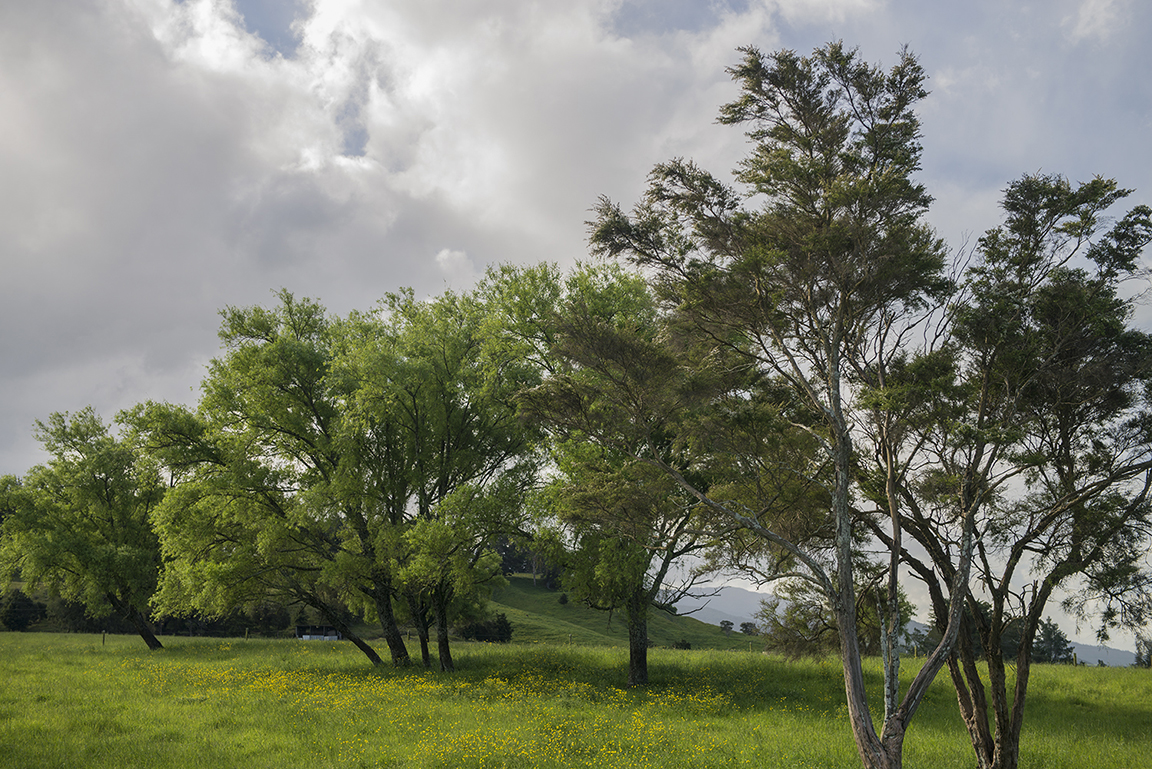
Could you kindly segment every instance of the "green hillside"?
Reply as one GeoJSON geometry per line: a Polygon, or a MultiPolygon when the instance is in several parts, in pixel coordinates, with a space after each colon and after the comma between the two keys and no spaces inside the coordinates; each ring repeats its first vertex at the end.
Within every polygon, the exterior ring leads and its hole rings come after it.
{"type": "MultiPolygon", "coordinates": [[[[513,627],[513,641],[520,643],[569,643],[588,646],[627,646],[628,640],[626,615],[622,612],[609,613],[592,609],[574,600],[560,604],[561,592],[535,585],[529,575],[508,576],[509,585],[492,593],[490,607],[493,612],[504,612],[513,627]]],[[[649,616],[648,635],[655,647],[669,647],[681,640],[688,642],[693,649],[748,649],[751,638],[736,632],[727,637],[720,628],[689,617],[677,616],[654,610],[649,616]]]]}

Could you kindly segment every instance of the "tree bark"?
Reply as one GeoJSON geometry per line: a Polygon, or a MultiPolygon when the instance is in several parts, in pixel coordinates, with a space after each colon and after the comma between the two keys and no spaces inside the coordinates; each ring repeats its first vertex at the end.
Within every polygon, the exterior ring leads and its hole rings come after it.
{"type": "Polygon", "coordinates": [[[422,664],[425,669],[432,669],[430,650],[430,632],[429,607],[421,599],[419,595],[412,591],[407,591],[406,598],[409,608],[409,612],[416,627],[421,649],[422,664]]]}
{"type": "Polygon", "coordinates": [[[391,655],[392,664],[396,667],[406,667],[411,661],[401,633],[397,624],[392,604],[392,587],[390,578],[378,575],[374,580],[376,587],[371,594],[376,606],[378,618],[381,624],[383,634],[391,655]]]}
{"type": "Polygon", "coordinates": [[[121,598],[110,592],[105,595],[115,610],[131,623],[147,646],[150,652],[164,648],[153,632],[151,627],[144,615],[129,601],[121,598]]]}
{"type": "Polygon", "coordinates": [[[325,602],[314,597],[306,602],[318,611],[328,623],[338,630],[344,637],[355,645],[368,659],[373,666],[383,665],[383,660],[374,649],[348,626],[339,615],[325,602]]]}
{"type": "Polygon", "coordinates": [[[440,670],[444,672],[454,671],[454,664],[451,656],[448,626],[448,600],[440,589],[433,592],[433,610],[435,618],[437,631],[437,639],[440,670]]]}
{"type": "Polygon", "coordinates": [[[629,665],[627,685],[631,687],[646,686],[648,682],[647,652],[648,650],[647,621],[648,599],[645,591],[638,591],[629,602],[627,608],[629,639],[629,665]]]}

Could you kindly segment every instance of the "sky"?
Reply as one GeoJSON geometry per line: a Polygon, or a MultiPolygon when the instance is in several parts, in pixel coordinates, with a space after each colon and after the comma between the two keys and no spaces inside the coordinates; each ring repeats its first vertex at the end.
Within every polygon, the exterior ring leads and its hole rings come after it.
{"type": "Polygon", "coordinates": [[[32,434],[35,420],[90,405],[106,417],[147,399],[194,403],[207,362],[218,352],[219,311],[226,306],[271,305],[280,289],[320,300],[333,314],[371,308],[385,293],[411,286],[419,297],[469,288],[490,264],[555,262],[566,268],[588,257],[585,222],[601,194],[631,207],[654,163],[685,156],[727,179],[749,146],[739,127],[717,125],[718,108],[738,94],[725,69],[739,62],[738,46],[809,51],[841,39],[873,64],[894,65],[904,44],[920,58],[932,93],[922,106],[924,158],[920,177],[936,200],[928,219],[957,252],[998,221],[997,202],[1007,183],[1025,173],[1060,173],[1077,182],[1102,174],[1135,191],[1128,202],[1152,202],[1152,83],[1145,51],[1152,29],[1152,5],[1141,0],[967,0],[563,0],[0,0],[0,469],[18,475],[45,458],[32,434]]]}

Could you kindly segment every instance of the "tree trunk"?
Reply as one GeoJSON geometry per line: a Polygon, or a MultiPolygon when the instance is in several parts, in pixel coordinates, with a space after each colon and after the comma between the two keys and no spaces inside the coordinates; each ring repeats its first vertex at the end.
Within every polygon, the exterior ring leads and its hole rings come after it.
{"type": "Polygon", "coordinates": [[[629,602],[627,608],[629,639],[629,665],[627,685],[631,687],[646,686],[648,682],[647,653],[648,649],[647,622],[648,601],[644,591],[638,591],[629,602]]]}
{"type": "MultiPolygon", "coordinates": [[[[974,657],[969,651],[963,652],[963,678],[959,678],[961,668],[951,662],[953,680],[960,700],[962,712],[976,756],[978,769],[1016,769],[1019,765],[1019,748],[1023,722],[1024,706],[1030,673],[1031,654],[1030,643],[1025,639],[1017,656],[1016,679],[1011,707],[1007,697],[1007,679],[1002,658],[992,654],[987,662],[992,704],[990,709],[984,695],[984,689],[974,657]],[[995,720],[994,734],[990,725],[995,720]]],[[[998,637],[989,642],[999,643],[998,637]]]]}
{"type": "Polygon", "coordinates": [[[448,628],[448,600],[440,589],[433,592],[433,610],[436,622],[439,662],[440,670],[446,672],[454,671],[454,665],[451,655],[448,628]]]}
{"type": "Polygon", "coordinates": [[[336,628],[368,658],[372,665],[377,666],[384,664],[382,659],[372,646],[371,646],[354,632],[347,628],[342,629],[338,627],[336,628]]]}
{"type": "Polygon", "coordinates": [[[383,665],[383,660],[374,649],[348,626],[341,618],[327,603],[317,600],[309,602],[322,616],[348,640],[362,652],[374,666],[383,665]]]}
{"type": "Polygon", "coordinates": [[[410,658],[397,624],[392,606],[391,591],[391,580],[379,577],[376,581],[377,585],[372,594],[376,607],[383,634],[390,651],[392,663],[395,667],[406,667],[410,662],[410,658]]]}
{"type": "Polygon", "coordinates": [[[994,740],[988,727],[987,708],[983,690],[983,685],[976,673],[975,663],[967,659],[962,662],[959,658],[962,654],[959,650],[949,659],[948,666],[957,695],[960,711],[974,749],[978,769],[991,769],[994,750],[994,740]],[[966,678],[970,675],[974,676],[972,687],[967,686],[966,678]]]}
{"type": "Polygon", "coordinates": [[[412,591],[407,591],[406,598],[412,618],[417,630],[421,651],[422,664],[425,669],[431,669],[431,660],[429,644],[430,638],[430,630],[429,607],[418,594],[412,591]]]}
{"type": "Polygon", "coordinates": [[[150,652],[164,648],[153,632],[151,626],[143,615],[130,601],[120,598],[109,591],[105,595],[115,610],[131,623],[145,643],[150,652]]]}

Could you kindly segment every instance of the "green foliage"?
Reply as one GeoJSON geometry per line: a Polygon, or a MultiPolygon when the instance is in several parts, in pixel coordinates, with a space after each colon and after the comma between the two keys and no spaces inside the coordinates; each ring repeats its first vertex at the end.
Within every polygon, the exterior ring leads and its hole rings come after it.
{"type": "Polygon", "coordinates": [[[22,480],[4,479],[2,507],[6,512],[0,533],[0,579],[12,580],[18,575],[31,586],[44,585],[65,598],[83,603],[92,616],[102,616],[113,610],[130,621],[151,649],[160,647],[145,620],[160,568],[160,548],[148,519],[166,493],[158,467],[142,454],[132,435],[115,436],[90,407],[74,414],[53,413],[46,422],[37,422],[36,435],[52,458],[48,464],[31,468],[22,480]]]}
{"type": "Polygon", "coordinates": [[[1141,633],[1137,633],[1135,640],[1136,650],[1136,656],[1134,664],[1136,667],[1147,668],[1152,667],[1152,639],[1141,633]]]}
{"type": "Polygon", "coordinates": [[[491,620],[479,620],[466,623],[458,629],[464,640],[485,642],[506,643],[512,639],[513,627],[504,613],[497,613],[491,620]]]}
{"type": "MultiPolygon", "coordinates": [[[[982,236],[954,310],[951,384],[937,391],[944,397],[923,434],[934,449],[935,472],[919,490],[919,504],[908,511],[907,526],[942,575],[950,567],[951,557],[940,545],[954,535],[956,517],[966,506],[977,515],[976,578],[989,599],[986,605],[969,599],[959,650],[960,694],[981,764],[993,761],[993,754],[1015,754],[1029,678],[1008,676],[1008,663],[1025,672],[1030,662],[1064,660],[1069,654],[1054,625],[1041,619],[1047,603],[1058,588],[1070,592],[1063,606],[1085,620],[1096,619],[1102,640],[1114,626],[1141,626],[1152,607],[1152,577],[1143,561],[1152,539],[1152,510],[1146,497],[1152,475],[1152,433],[1146,428],[1152,374],[1152,336],[1129,326],[1136,300],[1123,283],[1142,276],[1138,257],[1152,238],[1152,209],[1138,205],[1110,226],[1106,212],[1131,193],[1102,177],[1075,186],[1055,175],[1027,175],[1009,184],[1003,199],[1004,223],[982,236]],[[1013,586],[1030,569],[1033,589],[1020,593],[1013,586]],[[982,656],[988,665],[986,678],[974,662],[982,656]]],[[[925,577],[939,617],[943,612],[941,580],[925,577]]],[[[915,572],[928,575],[924,561],[910,556],[915,572]]]]}
{"type": "MultiPolygon", "coordinates": [[[[450,294],[421,303],[409,292],[388,296],[377,313],[354,313],[345,319],[329,318],[319,304],[281,291],[277,308],[227,308],[222,314],[223,355],[211,365],[197,413],[153,403],[136,409],[134,419],[150,448],[181,481],[155,519],[170,562],[158,603],[172,611],[218,614],[271,600],[307,604],[348,635],[338,614],[344,602],[380,622],[395,664],[405,664],[408,654],[396,624],[393,601],[399,597],[422,633],[425,655],[430,610],[444,616],[477,602],[500,574],[491,542],[516,527],[521,495],[533,478],[532,433],[517,422],[509,398],[534,371],[514,360],[490,333],[483,296],[450,294]]],[[[443,646],[441,664],[451,664],[443,646]]]]}
{"type": "Polygon", "coordinates": [[[1040,622],[1037,634],[1033,644],[1033,661],[1039,663],[1057,663],[1070,664],[1073,660],[1073,648],[1067,637],[1051,619],[1045,619],[1040,622]]]}
{"type": "Polygon", "coordinates": [[[5,629],[11,631],[23,631],[47,615],[47,606],[34,600],[18,589],[13,589],[0,596],[0,629],[5,629]]]}
{"type": "MultiPolygon", "coordinates": [[[[537,338],[536,346],[549,360],[549,377],[539,386],[519,393],[518,402],[525,415],[542,422],[552,436],[552,457],[556,472],[548,489],[539,496],[549,522],[560,530],[540,539],[553,543],[551,559],[563,566],[563,587],[593,608],[626,613],[632,640],[629,681],[640,686],[646,678],[647,621],[650,607],[671,608],[699,575],[689,572],[678,580],[673,571],[689,554],[702,554],[713,545],[710,537],[700,535],[706,509],[699,506],[663,468],[670,465],[691,473],[683,452],[687,442],[681,432],[686,368],[662,340],[655,299],[639,277],[617,268],[580,268],[566,278],[560,290],[550,292],[552,322],[547,336],[537,338]]],[[[533,328],[521,322],[515,328],[533,328]]]]}
{"type": "MultiPolygon", "coordinates": [[[[760,622],[751,628],[761,639],[766,650],[783,654],[791,658],[818,657],[837,654],[841,646],[836,619],[823,596],[806,581],[786,580],[777,584],[775,597],[762,601],[761,609],[755,617],[760,622]]],[[[860,586],[856,592],[858,599],[856,632],[860,649],[866,656],[880,656],[883,651],[879,610],[882,595],[875,584],[860,586]]],[[[915,608],[901,590],[900,595],[900,616],[906,618],[913,616],[915,608]]],[[[895,643],[903,646],[906,634],[901,630],[896,634],[895,643]]]]}

